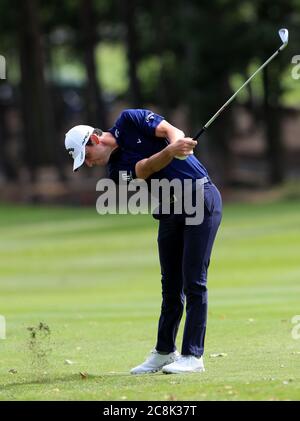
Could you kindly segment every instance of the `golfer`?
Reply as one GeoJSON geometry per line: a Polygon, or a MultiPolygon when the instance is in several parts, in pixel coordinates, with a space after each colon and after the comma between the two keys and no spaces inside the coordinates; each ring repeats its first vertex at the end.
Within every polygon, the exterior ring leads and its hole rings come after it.
{"type": "Polygon", "coordinates": [[[219,191],[211,181],[205,168],[193,154],[193,150],[197,142],[169,123],[160,115],[145,109],[128,109],[121,113],[112,128],[106,131],[84,125],[74,126],[65,136],[65,147],[74,160],[73,170],[76,171],[84,162],[88,167],[99,166],[108,166],[109,177],[118,182],[120,172],[126,172],[128,180],[139,178],[148,181],[154,179],[167,179],[192,180],[195,184],[197,179],[204,183],[204,217],[202,223],[195,225],[187,225],[185,219],[174,213],[157,217],[159,221],[158,244],[162,278],[162,304],[158,327],[157,344],[146,361],[131,370],[131,374],[143,374],[156,372],[161,370],[165,373],[187,373],[204,371],[203,355],[207,320],[207,273],[214,240],[222,217],[222,203],[219,191]],[[175,341],[186,301],[186,316],[181,351],[181,355],[176,349],[175,341]]]}

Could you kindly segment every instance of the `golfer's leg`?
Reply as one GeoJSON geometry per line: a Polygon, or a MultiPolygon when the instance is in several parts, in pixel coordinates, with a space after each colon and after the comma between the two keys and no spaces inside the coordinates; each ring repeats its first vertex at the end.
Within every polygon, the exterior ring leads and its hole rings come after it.
{"type": "Polygon", "coordinates": [[[204,212],[204,219],[202,224],[196,226],[190,225],[185,226],[184,231],[183,270],[184,278],[184,290],[186,297],[186,319],[182,347],[182,355],[193,355],[198,357],[202,355],[204,351],[204,342],[206,329],[207,313],[207,272],[214,240],[221,220],[221,198],[219,193],[215,186],[211,185],[206,187],[206,204],[204,212]]]}
{"type": "Polygon", "coordinates": [[[184,301],[182,271],[183,233],[184,227],[182,221],[180,224],[173,216],[160,221],[158,237],[159,256],[160,260],[162,279],[162,300],[161,313],[158,326],[158,334],[156,347],[156,351],[169,353],[174,352],[176,348],[175,343],[177,333],[184,307],[184,301]]]}

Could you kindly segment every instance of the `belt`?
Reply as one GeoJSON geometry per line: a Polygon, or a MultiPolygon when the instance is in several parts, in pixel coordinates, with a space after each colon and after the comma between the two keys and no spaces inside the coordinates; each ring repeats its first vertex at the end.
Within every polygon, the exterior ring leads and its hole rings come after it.
{"type": "MultiPolygon", "coordinates": [[[[194,180],[192,188],[193,190],[202,185],[207,184],[212,184],[212,183],[211,179],[207,176],[203,177],[204,178],[194,180]]],[[[170,203],[174,203],[175,198],[173,194],[171,194],[170,198],[169,196],[170,203]]]]}
{"type": "Polygon", "coordinates": [[[194,189],[202,185],[207,184],[213,184],[211,180],[208,176],[207,176],[203,177],[204,178],[194,180],[193,185],[193,189],[194,189]]]}
{"type": "MultiPolygon", "coordinates": [[[[162,202],[160,202],[156,209],[153,210],[152,216],[156,219],[163,219],[169,216],[169,214],[163,215],[162,213],[161,215],[161,210],[162,202]]],[[[207,183],[209,184],[213,184],[208,176],[202,177],[204,178],[194,180],[194,182],[193,189],[194,187],[196,188],[201,185],[203,185],[207,183]]],[[[171,194],[169,198],[165,198],[165,200],[169,200],[171,207],[172,207],[176,199],[175,198],[174,194],[171,194]]],[[[172,213],[171,209],[170,207],[170,212],[172,213]]]]}
{"type": "Polygon", "coordinates": [[[211,181],[208,176],[206,176],[200,179],[196,179],[196,184],[200,185],[208,183],[211,183],[211,181]]]}

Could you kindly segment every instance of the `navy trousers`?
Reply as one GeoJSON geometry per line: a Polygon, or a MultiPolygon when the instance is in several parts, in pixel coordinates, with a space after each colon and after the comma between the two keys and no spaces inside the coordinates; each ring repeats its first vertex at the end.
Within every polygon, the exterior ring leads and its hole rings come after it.
{"type": "Polygon", "coordinates": [[[186,316],[181,353],[183,355],[193,355],[199,358],[203,353],[207,319],[207,275],[213,243],[222,217],[222,202],[220,193],[214,184],[210,182],[204,185],[204,221],[198,225],[186,225],[184,219],[175,214],[159,221],[158,244],[162,278],[162,303],[158,329],[156,351],[169,353],[175,351],[176,347],[175,342],[177,333],[184,308],[184,303],[186,298],[186,316]]]}

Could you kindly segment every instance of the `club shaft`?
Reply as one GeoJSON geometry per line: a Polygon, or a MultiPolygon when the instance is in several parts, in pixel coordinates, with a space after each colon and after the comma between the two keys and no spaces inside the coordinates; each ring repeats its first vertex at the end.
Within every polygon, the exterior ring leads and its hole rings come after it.
{"type": "Polygon", "coordinates": [[[245,82],[224,104],[211,118],[201,129],[196,135],[194,138],[196,141],[202,134],[211,124],[222,112],[234,99],[237,95],[263,68],[268,65],[269,62],[273,60],[286,45],[287,44],[283,44],[276,52],[257,69],[245,82]]]}

